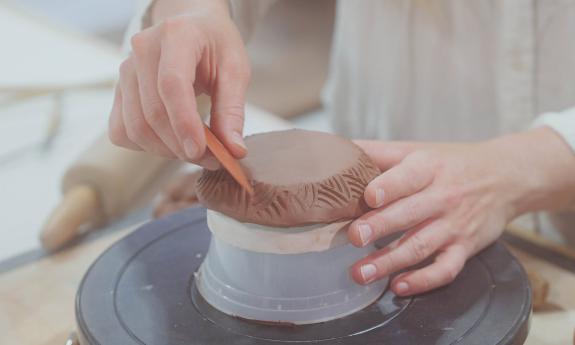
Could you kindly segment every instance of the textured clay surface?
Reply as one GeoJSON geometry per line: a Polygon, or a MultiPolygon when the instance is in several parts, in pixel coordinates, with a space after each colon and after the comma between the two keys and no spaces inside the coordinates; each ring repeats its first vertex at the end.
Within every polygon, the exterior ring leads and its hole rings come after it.
{"type": "Polygon", "coordinates": [[[246,138],[248,154],[241,162],[254,189],[254,195],[250,196],[241,188],[225,170],[209,171],[205,169],[197,184],[198,199],[208,208],[222,213],[243,222],[280,227],[289,227],[319,223],[329,223],[337,221],[356,218],[368,210],[363,200],[363,192],[368,183],[380,173],[379,169],[363,151],[350,140],[328,133],[301,130],[287,130],[254,135],[246,138]]]}

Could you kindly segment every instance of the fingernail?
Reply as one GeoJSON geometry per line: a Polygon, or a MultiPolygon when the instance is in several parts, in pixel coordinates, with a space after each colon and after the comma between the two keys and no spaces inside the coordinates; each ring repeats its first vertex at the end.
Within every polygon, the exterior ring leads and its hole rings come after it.
{"type": "Polygon", "coordinates": [[[380,207],[383,205],[384,201],[384,196],[385,194],[383,189],[381,188],[377,188],[376,191],[376,207],[380,207]]]}
{"type": "Polygon", "coordinates": [[[197,144],[195,143],[193,139],[189,138],[184,140],[184,149],[188,158],[193,159],[197,158],[197,157],[199,153],[199,148],[197,144]]]}
{"type": "Polygon", "coordinates": [[[232,134],[232,140],[235,144],[239,146],[245,150],[247,150],[247,148],[245,144],[242,136],[239,132],[235,131],[232,134]]]}
{"type": "Polygon", "coordinates": [[[359,228],[359,234],[362,245],[363,246],[367,245],[370,241],[372,237],[373,233],[373,232],[369,224],[365,223],[359,225],[358,230],[359,228]]]}
{"type": "Polygon", "coordinates": [[[405,282],[398,282],[400,283],[396,284],[395,289],[398,294],[405,294],[409,289],[409,285],[405,282]]]}
{"type": "Polygon", "coordinates": [[[362,277],[365,283],[367,283],[374,279],[377,270],[375,265],[373,264],[366,264],[361,266],[360,271],[362,277]]]}

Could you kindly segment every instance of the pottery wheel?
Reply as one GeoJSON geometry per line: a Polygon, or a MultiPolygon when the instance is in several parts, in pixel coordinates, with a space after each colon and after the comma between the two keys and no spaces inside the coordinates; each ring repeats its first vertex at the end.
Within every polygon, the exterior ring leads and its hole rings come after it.
{"type": "Polygon", "coordinates": [[[347,317],[323,323],[300,326],[254,324],[222,313],[210,307],[197,292],[194,282],[194,272],[199,268],[208,248],[210,233],[207,227],[204,208],[195,208],[145,225],[114,245],[98,258],[86,274],[79,288],[76,304],[76,316],[81,345],[95,345],[168,344],[172,345],[207,344],[254,344],[303,343],[340,344],[523,344],[527,334],[531,307],[530,290],[527,278],[521,266],[500,243],[494,244],[469,261],[462,272],[451,285],[413,298],[398,298],[389,290],[375,303],[361,311],[347,317]]]}

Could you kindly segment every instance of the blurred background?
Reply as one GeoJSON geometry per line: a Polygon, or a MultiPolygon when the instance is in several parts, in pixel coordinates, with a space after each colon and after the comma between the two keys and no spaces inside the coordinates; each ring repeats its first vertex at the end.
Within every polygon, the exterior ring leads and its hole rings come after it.
{"type": "Polygon", "coordinates": [[[105,128],[116,66],[121,60],[119,45],[124,31],[135,9],[133,1],[90,0],[72,1],[7,0],[0,2],[0,41],[3,45],[0,72],[0,207],[1,221],[0,260],[16,256],[39,248],[38,234],[42,225],[60,198],[60,180],[67,167],[105,128]]]}
{"type": "MultiPolygon", "coordinates": [[[[138,224],[150,219],[160,190],[176,177],[198,169],[190,165],[172,164],[159,158],[116,148],[107,142],[107,124],[118,68],[126,53],[122,46],[127,28],[138,10],[139,0],[0,0],[0,298],[0,343],[13,343],[9,339],[22,339],[18,344],[39,344],[37,338],[52,333],[53,339],[43,339],[42,344],[63,344],[73,327],[73,304],[78,282],[91,262],[107,247],[138,224]],[[39,235],[43,229],[61,230],[56,242],[71,234],[86,233],[72,242],[83,244],[48,257],[48,251],[42,249],[39,235]]],[[[248,45],[248,51],[252,64],[252,80],[247,98],[245,134],[294,127],[331,132],[330,116],[321,106],[321,90],[327,75],[334,20],[334,0],[279,0],[269,11],[257,27],[248,45]]],[[[573,334],[574,310],[572,272],[532,258],[525,253],[522,261],[535,272],[545,272],[546,279],[538,279],[536,298],[546,313],[535,314],[531,333],[537,333],[532,344],[543,344],[537,340],[555,336],[563,340],[551,344],[566,344],[573,334]],[[547,295],[551,296],[552,304],[546,303],[547,295]]],[[[572,264],[573,252],[541,240],[533,231],[542,225],[532,226],[530,217],[525,217],[526,227],[510,227],[507,231],[538,253],[545,247],[558,262],[572,264]]]]}
{"type": "MultiPolygon", "coordinates": [[[[126,30],[137,9],[136,1],[90,0],[0,0],[0,41],[2,45],[0,76],[0,269],[43,256],[38,235],[51,213],[62,200],[62,178],[79,159],[85,158],[85,152],[106,130],[114,83],[119,65],[123,59],[122,44],[126,30]]],[[[322,0],[304,4],[306,0],[281,1],[273,7],[256,31],[248,48],[253,65],[253,78],[249,93],[248,131],[273,129],[279,125],[330,131],[328,116],[320,108],[320,92],[326,75],[333,23],[334,0],[322,0]],[[274,122],[277,115],[287,122],[274,122]]],[[[158,189],[148,192],[146,198],[117,221],[98,225],[107,231],[144,221],[150,217],[151,199],[158,189]]]]}
{"type": "Polygon", "coordinates": [[[3,0],[6,4],[12,7],[16,7],[27,13],[44,18],[46,20],[67,29],[91,36],[101,38],[117,44],[121,43],[124,32],[129,22],[135,11],[137,1],[131,0],[116,1],[112,0],[82,0],[78,1],[62,0],[53,0],[49,1],[35,0],[3,0]]]}

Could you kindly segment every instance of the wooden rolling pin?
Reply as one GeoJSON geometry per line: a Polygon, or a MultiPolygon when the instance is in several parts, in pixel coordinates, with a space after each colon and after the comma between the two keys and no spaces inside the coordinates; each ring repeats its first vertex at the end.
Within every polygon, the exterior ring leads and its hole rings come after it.
{"type": "MultiPolygon", "coordinates": [[[[82,154],[80,158],[69,167],[62,179],[62,200],[49,217],[40,233],[40,240],[43,247],[49,251],[57,250],[71,241],[80,234],[105,224],[126,213],[146,193],[148,186],[170,174],[179,166],[181,162],[162,158],[145,153],[128,150],[114,146],[105,134],[82,154]]],[[[197,98],[198,109],[204,118],[209,112],[210,106],[209,97],[201,96],[197,98]]]]}
{"type": "Polygon", "coordinates": [[[68,243],[81,233],[103,225],[112,220],[124,214],[146,191],[148,186],[165,174],[171,172],[179,162],[161,158],[146,153],[127,150],[117,147],[110,143],[107,137],[103,136],[82,154],[80,158],[69,167],[62,179],[62,187],[63,199],[49,217],[40,234],[40,239],[43,247],[48,250],[53,251],[68,243]]]}

